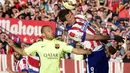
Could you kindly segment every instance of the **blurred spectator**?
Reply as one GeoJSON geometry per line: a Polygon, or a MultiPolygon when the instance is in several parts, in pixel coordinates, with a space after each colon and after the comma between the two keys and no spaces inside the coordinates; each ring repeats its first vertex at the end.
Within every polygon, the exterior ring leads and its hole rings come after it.
{"type": "Polygon", "coordinates": [[[130,12],[129,14],[130,10],[130,3],[127,3],[123,5],[119,12],[119,18],[130,18],[130,12]]]}
{"type": "Polygon", "coordinates": [[[6,54],[7,52],[7,43],[5,41],[6,37],[7,37],[5,33],[2,32],[0,35],[0,41],[2,42],[3,46],[2,46],[5,52],[6,54]]]}
{"type": "Polygon", "coordinates": [[[0,54],[5,54],[5,50],[4,50],[2,41],[0,41],[0,54]]]}
{"type": "Polygon", "coordinates": [[[38,6],[40,5],[40,0],[29,0],[27,1],[33,4],[31,5],[38,6]]]}
{"type": "Polygon", "coordinates": [[[7,68],[7,71],[10,73],[18,73],[16,72],[21,73],[30,73],[28,71],[29,65],[27,60],[26,57],[22,57],[19,53],[15,52],[14,51],[14,56],[15,60],[14,67],[15,71],[13,71],[9,68],[7,68]]]}
{"type": "Polygon", "coordinates": [[[122,57],[125,53],[125,50],[123,46],[122,46],[124,42],[120,42],[119,44],[118,42],[118,50],[121,52],[119,53],[122,57]]]}
{"type": "Polygon", "coordinates": [[[129,62],[130,64],[130,51],[128,51],[123,59],[123,62],[129,62]]]}
{"type": "Polygon", "coordinates": [[[114,13],[112,15],[112,23],[119,27],[119,25],[118,14],[114,13]]]}
{"type": "Polygon", "coordinates": [[[40,17],[40,10],[39,12],[40,7],[39,9],[40,5],[40,0],[7,0],[5,1],[3,6],[2,7],[0,3],[0,16],[6,18],[16,18],[30,20],[34,20],[35,19],[35,20],[37,19],[34,18],[39,17],[37,20],[39,20],[41,19],[39,19],[40,17]],[[39,13],[39,14],[37,13],[38,11],[39,13]]]}
{"type": "Polygon", "coordinates": [[[119,49],[111,58],[110,61],[117,62],[122,62],[122,58],[120,54],[120,53],[119,49]]]}

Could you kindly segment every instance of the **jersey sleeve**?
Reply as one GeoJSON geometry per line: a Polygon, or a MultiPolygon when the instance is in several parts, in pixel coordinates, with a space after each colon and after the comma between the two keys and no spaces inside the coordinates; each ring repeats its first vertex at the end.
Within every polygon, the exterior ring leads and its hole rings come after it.
{"type": "Polygon", "coordinates": [[[79,14],[81,15],[76,15],[75,18],[79,18],[83,20],[87,20],[85,16],[86,15],[83,15],[79,14]]]}
{"type": "Polygon", "coordinates": [[[27,55],[29,55],[33,53],[36,53],[38,48],[38,44],[36,43],[35,43],[30,46],[25,48],[24,51],[25,51],[27,55]]]}
{"type": "Polygon", "coordinates": [[[68,44],[63,42],[61,45],[62,45],[62,50],[65,52],[71,53],[73,48],[73,46],[69,45],[68,44]]]}
{"type": "Polygon", "coordinates": [[[86,36],[86,32],[81,31],[74,29],[70,30],[69,29],[68,34],[69,38],[73,39],[75,41],[81,42],[82,41],[83,42],[85,40],[86,36]]]}

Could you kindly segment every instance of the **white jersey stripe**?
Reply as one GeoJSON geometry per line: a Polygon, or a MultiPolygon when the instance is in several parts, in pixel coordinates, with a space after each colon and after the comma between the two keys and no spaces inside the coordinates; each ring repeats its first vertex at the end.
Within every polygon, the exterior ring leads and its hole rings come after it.
{"type": "MultiPolygon", "coordinates": [[[[84,17],[84,15],[82,18],[82,15],[78,15],[77,17],[76,15],[76,22],[72,27],[72,29],[70,29],[68,34],[69,34],[70,37],[76,41],[80,41],[83,39],[83,35],[85,31],[87,34],[96,35],[96,32],[90,25],[84,17]],[[70,36],[70,32],[71,33],[73,33],[73,36],[70,36]],[[76,29],[75,30],[75,28],[76,28],[76,29]]],[[[84,48],[89,48],[85,45],[91,45],[91,48],[92,50],[96,48],[96,51],[97,50],[101,49],[99,47],[98,49],[95,47],[100,46],[102,45],[100,41],[87,41],[91,43],[87,44],[82,45],[87,47],[84,48]]],[[[88,36],[84,37],[87,38],[87,37],[88,36]]],[[[85,41],[86,41],[86,40],[85,39],[85,41]]],[[[83,43],[84,43],[84,42],[83,41],[83,43]]],[[[72,35],[72,34],[71,34],[71,35],[72,35]]]]}

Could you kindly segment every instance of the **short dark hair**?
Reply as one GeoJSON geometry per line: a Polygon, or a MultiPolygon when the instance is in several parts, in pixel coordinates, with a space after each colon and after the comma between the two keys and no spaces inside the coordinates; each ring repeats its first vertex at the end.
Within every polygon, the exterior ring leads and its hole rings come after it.
{"type": "Polygon", "coordinates": [[[41,32],[42,33],[44,33],[44,29],[48,27],[52,28],[51,27],[50,25],[44,25],[43,27],[42,25],[41,32]]]}
{"type": "Polygon", "coordinates": [[[58,10],[60,10],[60,8],[59,4],[55,4],[53,5],[58,7],[58,10]]]}
{"type": "Polygon", "coordinates": [[[69,14],[69,12],[72,12],[68,9],[63,9],[59,11],[58,15],[59,19],[63,22],[66,21],[65,15],[69,14]]]}

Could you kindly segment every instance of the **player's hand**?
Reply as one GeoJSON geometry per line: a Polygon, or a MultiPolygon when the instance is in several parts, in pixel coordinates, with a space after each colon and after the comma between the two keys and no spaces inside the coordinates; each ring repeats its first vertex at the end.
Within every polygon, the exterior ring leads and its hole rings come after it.
{"type": "Polygon", "coordinates": [[[118,42],[124,42],[124,38],[121,36],[114,36],[114,40],[118,42]]]}
{"type": "Polygon", "coordinates": [[[92,50],[90,49],[85,49],[88,51],[87,54],[88,55],[92,53],[92,50]]]}

